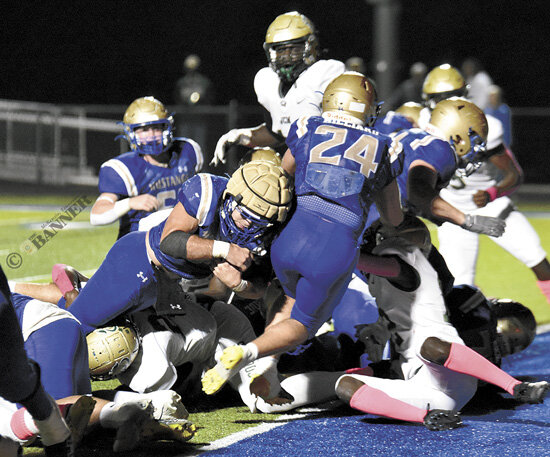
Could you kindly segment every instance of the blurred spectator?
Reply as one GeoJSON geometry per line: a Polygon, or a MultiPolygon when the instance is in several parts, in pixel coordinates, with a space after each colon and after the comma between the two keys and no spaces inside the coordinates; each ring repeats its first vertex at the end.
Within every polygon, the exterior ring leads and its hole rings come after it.
{"type": "Polygon", "coordinates": [[[512,143],[511,124],[511,114],[510,107],[503,101],[502,94],[502,90],[499,86],[492,84],[494,85],[489,86],[488,95],[488,104],[484,111],[488,114],[498,119],[502,123],[503,129],[503,140],[506,146],[510,147],[512,143]]]}
{"type": "Polygon", "coordinates": [[[473,57],[468,57],[462,64],[462,73],[469,87],[468,92],[468,98],[479,107],[483,110],[488,106],[489,88],[493,83],[491,78],[483,68],[480,61],[473,57]]]}
{"type": "Polygon", "coordinates": [[[385,102],[383,107],[384,112],[400,106],[407,102],[413,102],[422,103],[422,87],[427,71],[426,65],[422,62],[416,62],[409,68],[409,78],[401,82],[395,89],[391,95],[385,102]]]}
{"type": "MultiPolygon", "coordinates": [[[[195,54],[190,54],[185,59],[183,63],[183,69],[184,75],[177,80],[174,95],[175,102],[179,107],[214,104],[215,100],[214,88],[211,80],[199,71],[201,60],[199,56],[195,54]]],[[[207,127],[204,121],[204,117],[191,114],[183,109],[178,112],[176,129],[179,135],[192,138],[205,150],[207,138],[207,127]]]]}
{"type": "Polygon", "coordinates": [[[364,74],[366,74],[366,67],[363,58],[356,56],[354,56],[349,58],[345,61],[345,65],[346,71],[353,71],[358,72],[364,74]]]}
{"type": "Polygon", "coordinates": [[[184,75],[177,80],[174,97],[176,103],[182,105],[212,104],[214,100],[213,86],[211,80],[206,76],[198,71],[201,64],[201,58],[194,54],[190,54],[185,59],[183,63],[183,69],[184,75]]]}

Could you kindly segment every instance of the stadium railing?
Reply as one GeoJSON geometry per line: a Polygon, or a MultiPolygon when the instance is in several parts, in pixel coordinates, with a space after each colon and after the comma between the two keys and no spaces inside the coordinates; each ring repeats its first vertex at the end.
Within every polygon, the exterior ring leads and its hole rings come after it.
{"type": "MultiPolygon", "coordinates": [[[[117,105],[60,105],[0,99],[0,180],[29,182],[41,184],[76,184],[95,185],[99,168],[104,161],[129,149],[124,140],[117,144],[112,140],[123,131],[117,123],[121,119],[127,106],[117,105]]],[[[257,125],[263,121],[262,109],[258,106],[241,105],[235,100],[226,105],[216,106],[168,106],[169,110],[174,113],[177,136],[185,136],[193,139],[201,145],[205,158],[205,171],[213,171],[208,165],[214,151],[217,139],[230,128],[257,125]]],[[[550,129],[550,108],[512,108],[512,148],[524,170],[526,184],[543,185],[550,184],[550,162],[547,158],[547,133],[550,129]]],[[[231,158],[227,168],[219,167],[214,171],[221,174],[234,166],[235,158],[231,158]]]]}

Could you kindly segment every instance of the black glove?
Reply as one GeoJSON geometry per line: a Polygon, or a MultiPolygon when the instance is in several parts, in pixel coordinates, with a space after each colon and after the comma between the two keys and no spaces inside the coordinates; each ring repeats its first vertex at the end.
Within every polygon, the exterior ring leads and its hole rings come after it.
{"type": "Polygon", "coordinates": [[[460,226],[463,228],[471,232],[483,234],[495,237],[499,237],[503,234],[506,227],[506,222],[500,218],[477,215],[465,214],[465,222],[460,226]]]}
{"type": "Polygon", "coordinates": [[[391,334],[389,327],[391,323],[384,317],[380,317],[377,322],[370,324],[364,324],[356,325],[356,336],[360,342],[364,344],[365,348],[364,352],[367,353],[371,362],[376,363],[381,361],[384,349],[391,334]]]}

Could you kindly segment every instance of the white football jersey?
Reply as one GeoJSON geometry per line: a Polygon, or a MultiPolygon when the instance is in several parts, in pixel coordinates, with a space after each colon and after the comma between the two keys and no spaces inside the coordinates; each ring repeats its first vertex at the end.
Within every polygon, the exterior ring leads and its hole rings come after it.
{"type": "Polygon", "coordinates": [[[424,363],[417,356],[425,339],[431,336],[440,338],[448,342],[463,343],[456,330],[448,321],[447,312],[439,284],[437,273],[419,249],[399,238],[388,238],[374,249],[373,253],[379,255],[396,255],[415,268],[421,280],[418,289],[409,292],[401,290],[390,283],[387,279],[373,275],[369,275],[369,287],[380,309],[395,326],[392,332],[392,340],[395,350],[399,353],[402,371],[405,379],[411,378],[424,363]]]}
{"type": "Polygon", "coordinates": [[[284,97],[281,95],[280,88],[281,82],[277,74],[269,67],[262,68],[255,76],[254,87],[259,103],[270,112],[272,120],[272,131],[286,138],[291,124],[299,118],[304,116],[321,115],[322,96],[327,85],[337,76],[344,72],[345,64],[336,60],[319,60],[302,72],[284,97]]]}

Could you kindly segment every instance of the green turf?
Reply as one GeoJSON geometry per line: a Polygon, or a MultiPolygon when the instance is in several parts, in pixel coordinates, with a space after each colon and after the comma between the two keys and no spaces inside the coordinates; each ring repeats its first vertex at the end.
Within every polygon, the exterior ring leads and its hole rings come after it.
{"type": "MultiPolygon", "coordinates": [[[[75,197],[59,196],[21,196],[0,197],[0,204],[43,204],[54,205],[54,209],[39,212],[0,210],[0,262],[9,279],[28,278],[38,282],[45,282],[49,280],[52,265],[60,262],[72,265],[84,272],[91,272],[99,266],[116,237],[117,225],[74,230],[66,229],[60,230],[42,247],[31,255],[21,250],[21,246],[32,234],[41,234],[41,228],[30,228],[25,224],[37,223],[42,225],[58,214],[75,197]],[[5,264],[8,253],[16,252],[21,255],[22,265],[18,268],[10,268],[5,264]]],[[[530,270],[485,237],[481,237],[481,243],[477,283],[487,295],[516,299],[532,309],[539,323],[550,322],[550,307],[536,286],[534,276],[530,270]]],[[[190,445],[199,446],[265,421],[275,420],[277,416],[252,414],[244,407],[230,407],[215,411],[191,414],[190,418],[198,427],[197,435],[190,441],[190,445]]],[[[145,444],[132,453],[134,457],[157,456],[174,456],[182,452],[181,444],[164,443],[160,444],[145,444]]],[[[541,237],[544,249],[550,252],[550,219],[530,219],[532,224],[541,237]]],[[[84,446],[81,451],[81,457],[109,457],[114,455],[107,444],[102,444],[100,449],[84,446]]],[[[533,204],[524,206],[528,211],[550,211],[550,205],[533,204]]],[[[94,391],[116,387],[116,382],[97,383],[93,382],[94,391]]],[[[24,451],[25,456],[44,456],[43,449],[29,448],[24,451]]],[[[89,221],[89,212],[84,211],[74,219],[78,222],[89,221]]],[[[93,201],[96,195],[88,197],[93,201]]]]}

